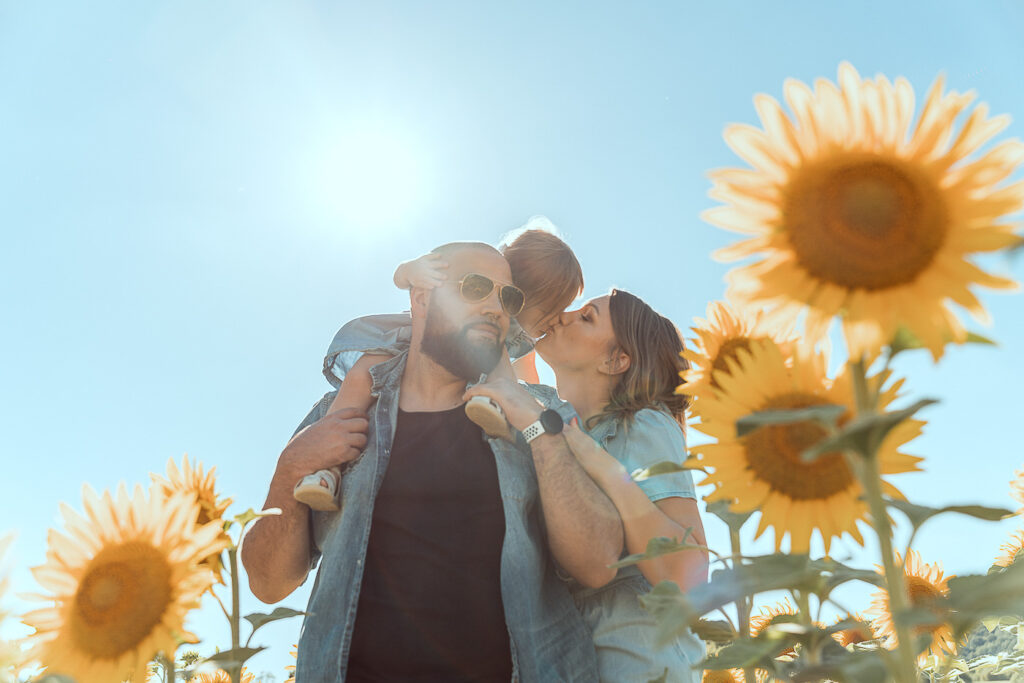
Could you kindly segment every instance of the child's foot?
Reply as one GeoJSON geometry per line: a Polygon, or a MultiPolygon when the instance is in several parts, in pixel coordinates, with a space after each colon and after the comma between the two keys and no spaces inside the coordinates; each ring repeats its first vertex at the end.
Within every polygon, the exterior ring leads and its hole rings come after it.
{"type": "Polygon", "coordinates": [[[484,430],[487,435],[493,438],[500,438],[510,441],[514,440],[513,431],[506,419],[500,406],[491,399],[485,396],[474,396],[466,403],[465,412],[470,419],[484,430]]]}
{"type": "Polygon", "coordinates": [[[295,499],[318,511],[336,511],[340,509],[338,501],[338,491],[340,480],[340,470],[335,468],[321,470],[305,476],[296,484],[293,493],[295,499]]]}

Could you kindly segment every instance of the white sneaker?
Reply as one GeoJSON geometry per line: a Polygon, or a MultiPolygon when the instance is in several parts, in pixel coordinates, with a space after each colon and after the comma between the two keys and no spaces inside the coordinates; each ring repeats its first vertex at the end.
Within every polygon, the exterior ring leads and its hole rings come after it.
{"type": "Polygon", "coordinates": [[[305,504],[314,510],[323,511],[339,511],[338,493],[340,481],[340,468],[335,468],[325,469],[305,476],[294,486],[293,495],[296,500],[305,504]]]}

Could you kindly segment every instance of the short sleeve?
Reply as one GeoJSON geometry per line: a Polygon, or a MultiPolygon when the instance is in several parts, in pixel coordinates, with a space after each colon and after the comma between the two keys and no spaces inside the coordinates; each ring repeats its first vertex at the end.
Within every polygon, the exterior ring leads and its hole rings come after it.
{"type": "Polygon", "coordinates": [[[324,358],[323,369],[324,376],[334,387],[339,388],[345,376],[358,359],[364,354],[371,353],[396,356],[409,349],[411,338],[411,317],[409,313],[365,316],[355,319],[345,324],[335,335],[324,358]]]}
{"type": "MultiPolygon", "coordinates": [[[[620,428],[617,434],[607,443],[607,450],[620,461],[629,473],[649,467],[660,462],[668,461],[680,464],[686,457],[686,447],[684,434],[679,424],[668,414],[654,409],[646,409],[638,412],[627,428],[620,428]]],[[[697,499],[691,471],[687,471],[654,476],[636,483],[652,501],[673,497],[697,499]]]]}

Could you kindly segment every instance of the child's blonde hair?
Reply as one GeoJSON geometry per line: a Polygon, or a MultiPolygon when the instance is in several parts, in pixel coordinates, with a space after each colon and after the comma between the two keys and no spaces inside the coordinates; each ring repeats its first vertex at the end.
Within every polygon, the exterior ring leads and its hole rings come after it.
{"type": "Polygon", "coordinates": [[[523,226],[505,236],[499,249],[508,261],[514,283],[524,292],[526,305],[537,309],[546,314],[561,313],[582,293],[584,284],[581,266],[571,249],[558,235],[557,228],[544,216],[534,216],[523,226]]]}

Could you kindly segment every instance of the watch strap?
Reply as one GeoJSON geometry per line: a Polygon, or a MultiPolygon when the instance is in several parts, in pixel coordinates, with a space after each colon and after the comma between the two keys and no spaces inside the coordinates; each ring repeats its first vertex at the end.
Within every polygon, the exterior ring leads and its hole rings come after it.
{"type": "Polygon", "coordinates": [[[546,432],[540,419],[538,420],[528,426],[522,431],[525,441],[529,443],[536,438],[546,432]]]}

